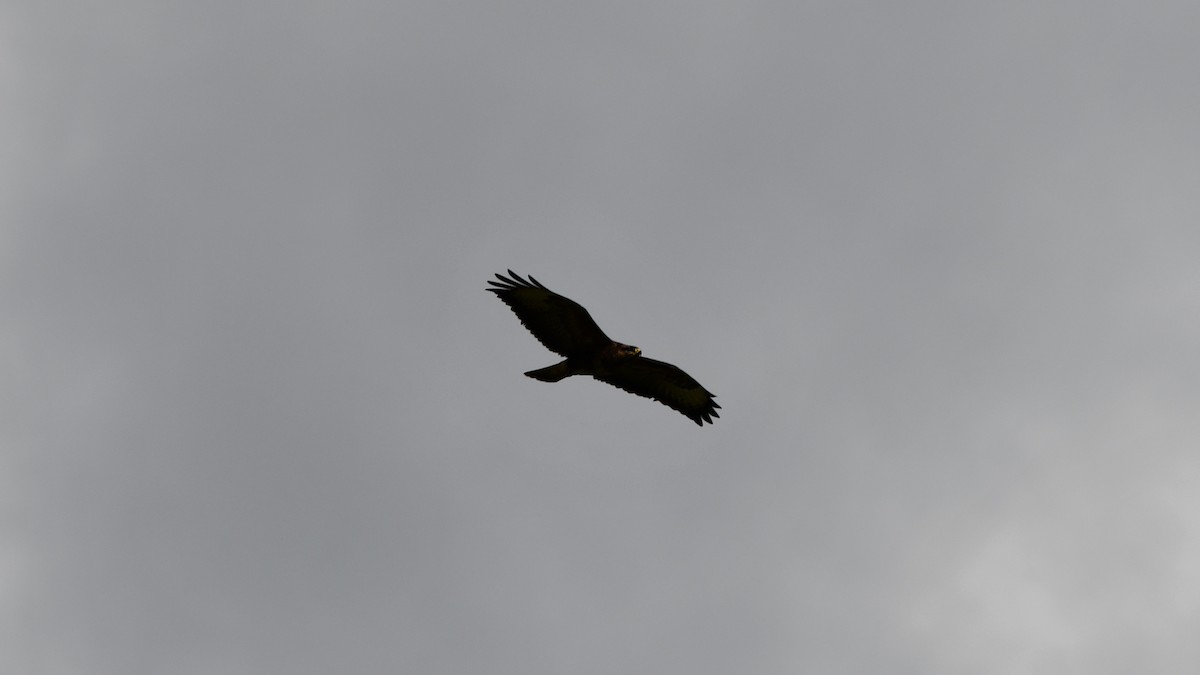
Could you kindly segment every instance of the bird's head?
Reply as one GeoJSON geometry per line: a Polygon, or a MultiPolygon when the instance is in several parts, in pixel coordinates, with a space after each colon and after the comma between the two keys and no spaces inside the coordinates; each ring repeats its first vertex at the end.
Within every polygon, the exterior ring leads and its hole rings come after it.
{"type": "Polygon", "coordinates": [[[620,350],[621,356],[626,357],[635,357],[641,355],[641,351],[639,347],[628,345],[622,345],[620,350]]]}

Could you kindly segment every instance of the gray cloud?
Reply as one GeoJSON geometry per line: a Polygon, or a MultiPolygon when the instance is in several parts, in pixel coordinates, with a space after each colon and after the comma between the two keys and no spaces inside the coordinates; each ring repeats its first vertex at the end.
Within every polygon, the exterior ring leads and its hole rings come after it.
{"type": "Polygon", "coordinates": [[[5,12],[3,145],[2,310],[0,665],[4,671],[49,673],[370,672],[1185,672],[1196,668],[1200,594],[1197,316],[1200,151],[1194,9],[1186,3],[1021,3],[992,8],[692,3],[473,6],[441,3],[177,4],[126,2],[104,8],[19,4],[5,12]],[[668,409],[586,380],[542,385],[519,375],[552,359],[482,287],[491,273],[512,267],[585,304],[611,335],[685,368],[720,396],[723,419],[702,431],[668,409]]]}

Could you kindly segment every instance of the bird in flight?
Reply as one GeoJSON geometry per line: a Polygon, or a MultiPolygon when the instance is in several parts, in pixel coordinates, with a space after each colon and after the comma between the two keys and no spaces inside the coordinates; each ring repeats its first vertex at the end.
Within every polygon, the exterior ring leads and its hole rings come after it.
{"type": "Polygon", "coordinates": [[[587,375],[636,395],[656,400],[681,413],[701,426],[719,417],[714,395],[681,369],[671,364],[643,357],[639,348],[613,341],[601,330],[583,306],[548,289],[530,275],[527,280],[509,270],[509,277],[495,274],[499,281],[488,280],[493,287],[486,290],[494,293],[513,310],[523,325],[549,350],[565,358],[561,363],[523,373],[529,377],[546,382],[556,382],[573,375],[587,375]]]}

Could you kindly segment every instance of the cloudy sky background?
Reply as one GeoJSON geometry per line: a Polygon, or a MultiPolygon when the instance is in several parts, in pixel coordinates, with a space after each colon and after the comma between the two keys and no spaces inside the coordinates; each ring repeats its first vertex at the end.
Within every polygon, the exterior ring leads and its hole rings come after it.
{"type": "Polygon", "coordinates": [[[949,2],[119,2],[13,2],[0,7],[0,601],[0,672],[43,674],[376,673],[1168,673],[1200,670],[1200,45],[1196,2],[1017,2],[986,6],[949,2]],[[584,304],[610,335],[685,368],[719,396],[723,418],[703,430],[667,408],[585,379],[546,386],[520,374],[555,361],[483,287],[490,276],[511,267],[584,304]]]}

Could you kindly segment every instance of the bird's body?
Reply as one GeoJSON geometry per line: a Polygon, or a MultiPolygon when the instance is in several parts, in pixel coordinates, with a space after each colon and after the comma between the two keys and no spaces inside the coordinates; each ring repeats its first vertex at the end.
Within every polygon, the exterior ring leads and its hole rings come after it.
{"type": "Polygon", "coordinates": [[[714,396],[682,370],[670,364],[643,357],[639,348],[616,342],[608,338],[582,306],[567,298],[551,291],[531,276],[526,280],[509,270],[509,278],[497,274],[489,289],[511,308],[521,321],[542,344],[565,359],[557,364],[524,373],[529,377],[547,382],[556,382],[572,375],[587,375],[637,395],[657,400],[680,412],[700,425],[719,416],[714,396]]]}
{"type": "Polygon", "coordinates": [[[555,365],[524,373],[529,377],[547,382],[555,382],[573,375],[589,375],[601,380],[612,375],[619,360],[640,355],[640,349],[614,342],[599,351],[591,354],[573,356],[555,365]]]}

